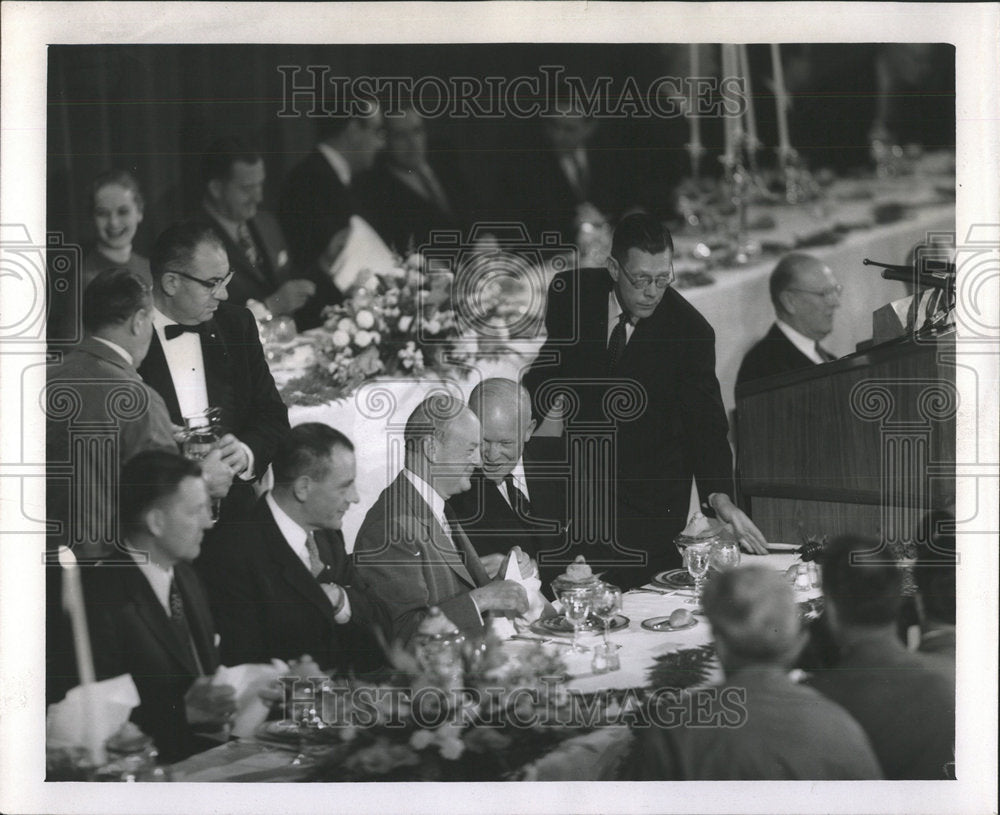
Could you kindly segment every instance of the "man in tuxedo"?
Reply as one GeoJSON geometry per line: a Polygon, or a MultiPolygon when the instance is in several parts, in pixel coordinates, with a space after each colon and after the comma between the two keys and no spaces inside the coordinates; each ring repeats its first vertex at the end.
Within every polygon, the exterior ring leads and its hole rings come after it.
{"type": "Polygon", "coordinates": [[[222,514],[245,520],[256,498],[251,484],[265,473],[279,441],[289,427],[287,413],[266,362],[253,316],[246,308],[227,304],[227,286],[233,275],[224,246],[211,228],[198,222],[184,222],[168,228],[159,237],[150,256],[154,285],[153,336],[147,356],[138,370],[148,384],[162,396],[174,424],[184,426],[184,417],[194,416],[211,407],[219,409],[222,434],[219,446],[222,458],[235,475],[233,485],[222,505],[222,514]]]}
{"type": "Polygon", "coordinates": [[[384,145],[383,117],[377,106],[358,103],[364,115],[332,116],[317,121],[319,140],[315,150],[294,167],[287,176],[279,203],[278,217],[287,239],[295,267],[316,283],[316,295],[300,313],[299,328],[306,329],[321,324],[321,311],[324,306],[342,302],[343,294],[330,279],[329,272],[346,241],[352,215],[363,215],[355,190],[359,175],[371,169],[378,153],[384,145]]]}
{"type": "MultiPolygon", "coordinates": [[[[484,628],[483,614],[493,611],[525,613],[529,603],[523,586],[513,581],[491,580],[446,501],[456,493],[469,489],[472,471],[480,464],[480,425],[472,411],[448,394],[435,394],[422,401],[408,418],[404,434],[404,469],[381,494],[358,531],[354,555],[360,573],[388,607],[392,621],[391,638],[408,642],[431,607],[435,606],[463,632],[479,632],[484,628]]],[[[523,556],[522,575],[532,569],[529,559],[523,556]]]]}
{"type": "Polygon", "coordinates": [[[258,501],[248,524],[221,524],[211,545],[195,563],[205,583],[221,637],[221,654],[225,664],[268,663],[273,657],[289,661],[307,653],[321,669],[365,671],[381,666],[381,651],[372,628],[387,629],[389,620],[384,606],[365,584],[346,552],[341,527],[344,513],[359,500],[355,482],[355,456],[353,444],[340,432],[320,422],[296,425],[286,434],[272,463],[275,482],[273,490],[258,501]]]}
{"type": "Polygon", "coordinates": [[[362,182],[361,191],[373,226],[389,246],[402,253],[417,249],[429,241],[432,230],[461,230],[468,226],[465,185],[453,153],[428,152],[425,121],[420,113],[411,107],[404,107],[399,116],[387,117],[385,121],[387,148],[378,158],[375,168],[362,182]]]}
{"type": "Polygon", "coordinates": [[[491,378],[477,384],[470,395],[469,407],[480,421],[482,429],[482,466],[472,474],[470,489],[448,499],[460,524],[467,534],[488,573],[495,574],[506,552],[516,545],[531,558],[538,559],[541,579],[545,585],[562,569],[552,564],[546,571],[544,558],[538,553],[558,550],[563,540],[568,476],[557,469],[566,462],[565,446],[561,438],[532,437],[536,424],[531,414],[531,400],[524,387],[509,379],[491,378]]]}
{"type": "Polygon", "coordinates": [[[146,451],[132,458],[121,473],[121,517],[126,553],[83,570],[90,635],[98,680],[131,673],[141,699],[131,718],[155,743],[162,761],[174,762],[219,743],[205,736],[219,731],[236,709],[234,689],[227,685],[212,685],[212,676],[219,664],[214,627],[207,599],[190,561],[198,556],[204,531],[212,527],[208,494],[198,465],[170,452],[146,451]]]}
{"type": "Polygon", "coordinates": [[[294,315],[315,292],[315,284],[309,280],[293,278],[284,236],[276,219],[272,214],[260,208],[266,175],[263,158],[238,138],[224,138],[211,143],[202,160],[204,195],[199,216],[212,226],[226,250],[233,276],[228,286],[229,301],[250,308],[260,320],[273,316],[294,315]]]}
{"type": "Polygon", "coordinates": [[[836,663],[828,669],[816,669],[812,676],[812,686],[849,712],[865,730],[888,780],[942,780],[954,778],[955,698],[954,663],[907,650],[897,632],[897,621],[902,603],[902,572],[878,541],[849,535],[837,538],[825,548],[821,559],[825,612],[840,651],[836,663]]]}
{"type": "Polygon", "coordinates": [[[739,541],[750,551],[766,552],[764,537],[748,517],[732,503],[732,453],[727,439],[728,425],[715,372],[714,331],[704,318],[673,288],[672,237],[659,221],[647,214],[630,214],[616,228],[606,269],[585,269],[557,275],[550,287],[546,315],[547,339],[525,380],[539,416],[546,416],[559,402],[572,408],[565,425],[567,433],[597,434],[596,442],[614,446],[614,454],[593,459],[605,468],[580,477],[598,491],[590,506],[569,506],[576,530],[570,541],[589,550],[586,556],[607,569],[607,579],[626,588],[645,584],[658,570],[680,566],[680,557],[671,541],[686,526],[693,476],[705,510],[732,524],[739,541]],[[552,400],[561,389],[567,398],[552,400]],[[618,514],[612,526],[609,509],[618,514]]]}
{"type": "Polygon", "coordinates": [[[832,331],[834,313],[839,308],[841,288],[829,267],[814,257],[803,253],[792,253],[781,259],[773,271],[769,281],[770,294],[776,315],[776,321],[766,336],[755,344],[745,356],[737,375],[737,385],[750,381],[834,360],[835,356],[821,345],[820,341],[832,331]]]}
{"type": "Polygon", "coordinates": [[[810,688],[793,682],[787,673],[805,639],[792,588],[782,576],[766,566],[746,566],[717,575],[705,589],[704,606],[725,678],[721,684],[654,701],[647,715],[655,726],[636,729],[636,739],[626,771],[630,780],[845,780],[882,778],[879,765],[863,729],[841,708],[810,688]]]}

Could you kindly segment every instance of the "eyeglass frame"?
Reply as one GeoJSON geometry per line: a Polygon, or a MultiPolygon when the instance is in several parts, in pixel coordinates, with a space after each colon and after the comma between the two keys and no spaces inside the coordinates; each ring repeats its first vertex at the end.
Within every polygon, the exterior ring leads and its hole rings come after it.
{"type": "Polygon", "coordinates": [[[672,285],[676,280],[676,275],[674,269],[673,262],[671,261],[669,274],[666,277],[666,283],[661,287],[657,281],[665,278],[661,274],[655,277],[647,275],[641,275],[634,278],[627,270],[624,265],[613,257],[609,259],[614,261],[622,273],[635,290],[642,291],[646,289],[653,283],[658,291],[664,291],[672,285]],[[643,285],[638,282],[646,277],[646,281],[643,285]]]}
{"type": "Polygon", "coordinates": [[[809,294],[823,298],[823,300],[829,302],[834,298],[839,299],[843,293],[843,286],[839,284],[835,286],[821,291],[817,291],[791,287],[784,289],[787,291],[809,294]]]}
{"type": "Polygon", "coordinates": [[[176,270],[167,270],[171,273],[197,283],[214,294],[221,290],[231,282],[235,272],[231,270],[222,278],[216,278],[205,280],[198,278],[184,272],[176,270]]]}

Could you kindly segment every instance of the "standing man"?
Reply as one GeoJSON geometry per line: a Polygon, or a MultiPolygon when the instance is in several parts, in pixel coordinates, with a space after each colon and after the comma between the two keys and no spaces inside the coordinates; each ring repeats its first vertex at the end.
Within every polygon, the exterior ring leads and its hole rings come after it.
{"type": "Polygon", "coordinates": [[[266,175],[263,158],[238,138],[216,140],[207,150],[202,160],[204,191],[200,216],[207,220],[225,247],[233,274],[228,289],[230,302],[249,307],[260,321],[272,316],[294,315],[315,292],[315,284],[308,280],[291,278],[291,267],[283,234],[274,215],[260,208],[266,175]]]}
{"type": "Polygon", "coordinates": [[[123,541],[129,553],[83,570],[89,625],[98,680],[131,673],[140,697],[140,705],[133,711],[132,720],[154,740],[162,761],[174,762],[219,743],[204,736],[218,731],[236,709],[234,689],[227,685],[212,685],[211,678],[219,664],[214,627],[206,597],[190,562],[199,555],[203,533],[212,526],[208,494],[198,465],[178,455],[159,451],[142,452],[123,467],[121,479],[123,541]]]}
{"type": "Polygon", "coordinates": [[[359,500],[355,482],[356,465],[353,444],[340,432],[322,423],[299,424],[286,434],[273,461],[275,487],[254,506],[250,524],[222,524],[217,531],[217,538],[196,563],[206,585],[222,639],[221,652],[225,664],[266,663],[275,658],[290,661],[308,653],[321,669],[360,672],[379,667],[383,659],[373,628],[388,629],[388,618],[384,606],[368,589],[346,552],[341,527],[345,511],[359,500]]]}
{"type": "MultiPolygon", "coordinates": [[[[564,537],[566,497],[569,490],[567,475],[555,471],[566,462],[565,446],[560,438],[531,437],[537,424],[531,415],[530,397],[522,386],[510,379],[492,378],[477,384],[470,395],[469,407],[480,421],[482,429],[482,465],[471,476],[471,489],[455,495],[448,501],[489,573],[495,574],[506,552],[516,545],[531,558],[539,559],[539,553],[559,549],[564,537]]],[[[558,573],[561,567],[551,566],[546,575],[544,555],[540,560],[540,577],[545,584],[558,573]]]]}
{"type": "Polygon", "coordinates": [[[279,396],[265,359],[254,318],[246,308],[227,304],[227,286],[233,276],[224,246],[211,228],[196,222],[186,222],[167,228],[154,245],[150,260],[154,284],[153,336],[148,355],[138,370],[148,384],[162,396],[174,424],[184,426],[184,417],[196,415],[211,407],[220,409],[223,434],[219,447],[223,460],[235,474],[233,485],[222,506],[222,513],[244,518],[256,499],[251,484],[263,475],[288,424],[287,409],[279,396]]]}
{"type": "Polygon", "coordinates": [[[321,324],[320,313],[324,306],[341,302],[344,295],[330,279],[329,272],[345,244],[352,216],[360,214],[360,205],[355,194],[357,177],[371,168],[377,154],[384,146],[383,119],[377,105],[357,102],[359,110],[318,120],[317,124],[319,139],[316,149],[291,170],[286,180],[279,204],[278,217],[288,241],[295,267],[316,283],[316,297],[303,312],[300,330],[321,324]]]}
{"type": "MultiPolygon", "coordinates": [[[[392,620],[391,638],[408,642],[431,606],[437,606],[461,631],[474,632],[483,630],[483,614],[490,611],[525,613],[529,603],[524,588],[514,581],[490,580],[473,547],[445,501],[468,488],[473,470],[480,465],[480,424],[470,409],[449,395],[437,394],[422,401],[409,417],[404,434],[405,452],[404,469],[381,495],[367,515],[358,534],[354,554],[359,571],[387,606],[392,620]]],[[[525,556],[521,574],[530,572],[530,564],[525,556]]]]}
{"type": "Polygon", "coordinates": [[[611,495],[589,507],[569,507],[570,517],[594,527],[606,522],[604,517],[576,518],[577,512],[606,513],[612,508],[617,512],[613,543],[586,547],[584,555],[610,570],[606,578],[625,588],[643,585],[659,570],[680,566],[680,557],[671,541],[686,526],[693,476],[705,510],[732,524],[740,543],[750,551],[766,552],[764,538],[754,524],[729,498],[733,491],[732,453],[727,439],[728,425],[715,372],[715,337],[711,326],[671,285],[674,279],[672,237],[658,220],[643,213],[625,217],[616,228],[606,269],[585,269],[557,275],[550,287],[546,317],[547,339],[525,381],[543,416],[553,394],[563,389],[574,409],[566,428],[613,434],[614,456],[603,460],[606,470],[591,475],[592,484],[607,483],[611,495]]]}
{"type": "Polygon", "coordinates": [[[769,281],[770,294],[776,315],[776,321],[766,336],[755,344],[745,356],[737,375],[737,385],[776,374],[833,361],[836,357],[819,343],[832,331],[834,313],[839,308],[842,289],[829,267],[814,257],[803,253],[793,253],[784,257],[775,267],[769,281]]]}

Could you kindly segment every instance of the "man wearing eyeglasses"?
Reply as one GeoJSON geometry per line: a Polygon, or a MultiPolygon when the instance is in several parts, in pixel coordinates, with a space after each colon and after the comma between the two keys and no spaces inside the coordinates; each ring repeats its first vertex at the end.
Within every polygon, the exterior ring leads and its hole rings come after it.
{"type": "Polygon", "coordinates": [[[539,417],[567,406],[566,433],[581,432],[594,439],[592,461],[605,461],[606,471],[584,466],[577,477],[596,486],[592,506],[570,504],[569,515],[577,532],[568,537],[577,545],[566,557],[581,553],[610,581],[625,588],[643,585],[658,571],[681,566],[673,538],[686,526],[693,477],[705,512],[731,523],[745,549],[766,552],[764,538],[749,518],[733,504],[732,455],[727,437],[728,424],[715,371],[715,336],[710,324],[673,288],[673,238],[656,218],[642,213],[626,216],[616,228],[606,269],[585,269],[556,276],[550,288],[546,316],[547,340],[525,380],[539,417]],[[601,534],[586,534],[586,529],[607,529],[605,514],[614,509],[613,542],[601,534]],[[601,435],[613,446],[613,456],[602,450],[601,435]]]}
{"type": "Polygon", "coordinates": [[[164,398],[172,423],[183,427],[185,418],[218,407],[222,432],[219,450],[236,478],[222,506],[222,517],[245,517],[255,498],[251,484],[266,471],[278,442],[289,426],[286,407],[279,396],[264,356],[254,318],[246,308],[226,303],[232,273],[226,251],[212,227],[195,221],[172,225],[159,236],[150,256],[154,292],[153,333],[149,351],[139,371],[145,381],[164,398]]]}
{"type": "Polygon", "coordinates": [[[793,253],[784,257],[776,266],[769,281],[771,299],[776,313],[776,321],[766,336],[753,346],[743,360],[737,378],[737,385],[754,380],[831,361],[837,358],[819,343],[832,332],[834,312],[839,308],[842,289],[829,268],[813,256],[802,253],[793,253]]]}

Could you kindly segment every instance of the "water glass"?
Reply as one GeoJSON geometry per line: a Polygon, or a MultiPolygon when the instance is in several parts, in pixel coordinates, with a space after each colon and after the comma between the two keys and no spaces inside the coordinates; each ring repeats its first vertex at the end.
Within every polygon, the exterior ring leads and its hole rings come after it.
{"type": "Polygon", "coordinates": [[[586,622],[592,609],[591,591],[587,589],[570,589],[560,593],[560,598],[566,619],[573,627],[572,651],[578,653],[585,651],[578,644],[579,632],[586,622]]]}
{"type": "Polygon", "coordinates": [[[700,604],[703,582],[709,567],[712,548],[710,544],[703,543],[690,545],[685,549],[684,558],[688,572],[695,581],[694,596],[687,601],[687,603],[696,605],[700,604]]]}
{"type": "Polygon", "coordinates": [[[599,582],[592,592],[592,611],[604,624],[604,644],[607,651],[613,650],[609,638],[609,629],[611,623],[622,608],[622,592],[620,588],[604,582],[599,582]]]}

